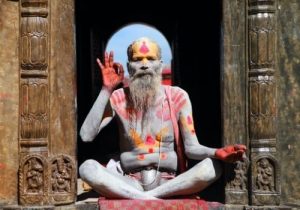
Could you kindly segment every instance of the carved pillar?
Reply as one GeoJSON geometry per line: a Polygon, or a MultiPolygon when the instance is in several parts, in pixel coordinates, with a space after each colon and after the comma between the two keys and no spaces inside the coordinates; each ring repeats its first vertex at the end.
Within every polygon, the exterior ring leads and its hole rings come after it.
{"type": "Polygon", "coordinates": [[[20,98],[19,115],[19,152],[20,156],[19,175],[19,200],[21,205],[32,205],[65,204],[74,202],[76,197],[76,165],[74,161],[76,140],[75,133],[75,116],[74,89],[67,86],[75,84],[74,75],[74,66],[68,62],[73,61],[73,56],[74,52],[72,39],[68,39],[64,38],[64,43],[59,45],[50,43],[50,34],[55,37],[55,42],[60,42],[63,36],[67,37],[63,32],[58,32],[57,25],[64,25],[67,30],[64,33],[72,35],[73,31],[68,28],[72,23],[73,5],[71,1],[66,1],[60,2],[44,0],[20,0],[20,49],[19,53],[20,67],[20,90],[19,94],[20,98]],[[69,19],[60,19],[59,16],[67,13],[59,10],[60,6],[67,8],[69,19]],[[62,59],[57,54],[66,50],[72,50],[69,54],[62,59]],[[50,20],[50,7],[53,4],[54,11],[53,20],[50,20]],[[59,64],[58,60],[59,57],[65,63],[59,64]],[[57,20],[63,20],[63,23],[56,23],[57,20]],[[63,108],[57,109],[59,103],[63,108]],[[56,74],[60,71],[64,72],[60,75],[56,74]],[[50,32],[50,25],[54,23],[50,32]],[[69,65],[66,71],[65,65],[69,65]],[[52,67],[49,61],[51,59],[52,67]],[[65,82],[56,82],[61,80],[65,82]],[[50,56],[50,48],[52,53],[50,56]]]}
{"type": "Polygon", "coordinates": [[[48,167],[47,160],[48,156],[49,134],[49,104],[48,100],[49,92],[49,83],[48,79],[49,73],[48,65],[49,27],[49,21],[48,0],[21,0],[20,3],[20,85],[19,132],[19,147],[20,157],[19,180],[19,198],[21,204],[39,204],[43,205],[48,203],[47,192],[48,167]]]}
{"type": "Polygon", "coordinates": [[[276,124],[277,120],[276,113],[277,109],[276,100],[276,76],[275,72],[276,68],[276,0],[249,0],[248,21],[248,58],[249,64],[248,81],[249,99],[248,103],[249,111],[249,136],[251,152],[250,156],[251,158],[251,205],[279,205],[280,199],[280,172],[276,148],[276,124]]]}
{"type": "MultiPolygon", "coordinates": [[[[246,95],[247,87],[246,83],[247,77],[246,71],[247,67],[246,58],[246,39],[247,35],[245,30],[246,26],[246,1],[242,0],[223,0],[223,9],[222,24],[223,37],[222,53],[223,57],[221,60],[223,69],[221,70],[223,79],[222,82],[222,111],[223,139],[224,145],[235,144],[243,144],[247,145],[247,124],[246,95]]],[[[226,183],[225,192],[225,202],[230,209],[240,205],[248,205],[248,169],[249,161],[245,160],[246,161],[239,161],[234,164],[225,164],[225,179],[226,183]]]]}

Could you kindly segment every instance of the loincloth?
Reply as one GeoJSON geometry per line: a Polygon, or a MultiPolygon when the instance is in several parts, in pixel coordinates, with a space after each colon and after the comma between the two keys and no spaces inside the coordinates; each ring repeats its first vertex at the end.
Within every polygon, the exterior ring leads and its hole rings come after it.
{"type": "Polygon", "coordinates": [[[146,191],[149,190],[153,189],[158,186],[174,178],[175,178],[176,174],[175,171],[167,170],[163,169],[159,169],[159,170],[155,167],[141,167],[143,168],[136,169],[131,171],[127,173],[125,173],[125,175],[136,180],[140,182],[140,183],[146,191]]]}

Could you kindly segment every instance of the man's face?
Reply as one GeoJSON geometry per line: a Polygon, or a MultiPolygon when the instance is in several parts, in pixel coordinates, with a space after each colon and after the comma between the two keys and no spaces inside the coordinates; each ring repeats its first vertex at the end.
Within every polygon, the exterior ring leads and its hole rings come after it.
{"type": "Polygon", "coordinates": [[[147,75],[155,76],[153,75],[157,74],[161,74],[161,70],[162,64],[161,60],[159,58],[159,51],[158,46],[154,43],[146,39],[145,39],[136,43],[132,46],[132,50],[133,52],[129,62],[128,63],[128,70],[131,77],[133,77],[138,78],[147,75]]]}
{"type": "Polygon", "coordinates": [[[129,55],[128,70],[130,77],[130,81],[129,86],[132,105],[136,110],[146,113],[149,107],[153,105],[157,93],[160,87],[161,81],[161,75],[162,63],[160,59],[160,52],[157,44],[153,42],[146,38],[142,38],[135,42],[131,47],[131,55],[129,55]]]}

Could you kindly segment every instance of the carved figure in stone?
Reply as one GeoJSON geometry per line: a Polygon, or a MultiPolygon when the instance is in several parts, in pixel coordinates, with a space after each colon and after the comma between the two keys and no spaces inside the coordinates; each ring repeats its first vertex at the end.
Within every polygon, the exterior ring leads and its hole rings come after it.
{"type": "Polygon", "coordinates": [[[43,181],[43,167],[36,158],[32,158],[28,160],[28,169],[26,174],[27,184],[27,192],[34,193],[38,193],[42,191],[43,181]]]}
{"type": "Polygon", "coordinates": [[[63,158],[59,158],[56,160],[56,164],[53,164],[52,167],[52,190],[55,192],[70,192],[71,190],[71,166],[65,162],[63,158]]]}
{"type": "Polygon", "coordinates": [[[187,92],[178,87],[165,86],[161,84],[161,74],[162,70],[161,51],[157,43],[147,38],[140,38],[132,43],[128,48],[128,69],[130,77],[129,87],[115,89],[122,81],[124,77],[124,71],[122,65],[114,62],[113,52],[105,53],[104,62],[96,59],[101,70],[103,81],[103,85],[99,95],[81,127],[80,134],[83,141],[92,141],[96,136],[113,118],[117,118],[120,128],[120,161],[111,161],[106,168],[94,160],[87,160],[79,167],[80,177],[104,197],[114,198],[145,199],[154,199],[179,195],[188,195],[201,191],[221,176],[221,168],[218,160],[230,162],[240,161],[247,148],[243,145],[232,145],[221,148],[210,148],[199,144],[194,127],[191,103],[187,92]],[[199,160],[199,163],[190,169],[180,174],[178,173],[179,164],[183,157],[179,151],[182,150],[188,158],[199,160]],[[183,148],[178,141],[179,127],[181,132],[183,148]],[[173,150],[176,144],[177,153],[173,150]]]}
{"type": "Polygon", "coordinates": [[[234,179],[230,182],[230,188],[236,190],[245,190],[246,188],[247,178],[246,174],[247,170],[247,166],[245,162],[238,161],[236,166],[234,170],[235,174],[235,175],[234,179]]]}
{"type": "Polygon", "coordinates": [[[266,158],[262,158],[257,164],[257,175],[256,182],[258,190],[267,191],[274,191],[274,173],[273,168],[268,159],[266,158]]]}

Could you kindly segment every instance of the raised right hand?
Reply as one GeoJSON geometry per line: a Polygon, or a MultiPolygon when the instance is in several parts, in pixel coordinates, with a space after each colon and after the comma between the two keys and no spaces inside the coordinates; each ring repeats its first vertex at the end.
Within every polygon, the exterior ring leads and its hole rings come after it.
{"type": "Polygon", "coordinates": [[[114,60],[113,56],[113,52],[112,51],[108,54],[109,53],[105,52],[104,61],[104,66],[101,62],[99,58],[97,58],[97,62],[101,70],[101,72],[103,80],[103,86],[107,88],[112,91],[113,90],[123,81],[124,77],[124,71],[123,67],[120,63],[116,63],[112,60],[114,60]]]}

